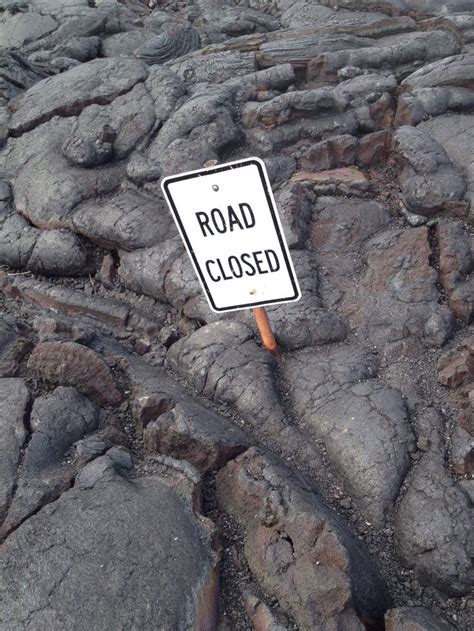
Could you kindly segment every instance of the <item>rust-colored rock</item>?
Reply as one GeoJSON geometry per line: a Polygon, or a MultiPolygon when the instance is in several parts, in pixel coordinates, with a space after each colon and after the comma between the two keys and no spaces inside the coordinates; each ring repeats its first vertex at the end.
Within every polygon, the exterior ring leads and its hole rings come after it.
{"type": "Polygon", "coordinates": [[[457,388],[474,380],[474,336],[471,336],[455,350],[447,353],[440,358],[438,362],[438,380],[441,384],[450,388],[457,388]]]}
{"type": "Polygon", "coordinates": [[[42,342],[36,346],[28,361],[28,367],[36,373],[43,380],[60,385],[68,385],[73,386],[100,405],[113,406],[121,402],[122,396],[118,389],[107,365],[99,355],[90,349],[73,342],[42,342]]]}
{"type": "Polygon", "coordinates": [[[160,415],[146,426],[144,433],[144,441],[145,451],[149,453],[164,453],[179,459],[184,459],[192,464],[203,474],[222,466],[230,459],[245,451],[248,445],[248,440],[244,433],[237,428],[227,419],[203,407],[184,402],[176,405],[172,410],[160,415]]]}
{"type": "Polygon", "coordinates": [[[381,618],[389,602],[384,586],[361,543],[352,535],[342,522],[322,501],[306,481],[293,475],[274,458],[268,458],[252,447],[218,473],[218,498],[223,508],[234,516],[246,532],[245,554],[250,567],[266,591],[277,598],[281,607],[293,617],[302,631],[341,629],[348,631],[361,631],[365,628],[358,617],[381,618]]]}
{"type": "Polygon", "coordinates": [[[444,290],[448,296],[449,306],[457,317],[468,324],[471,322],[474,310],[474,297],[473,286],[474,278],[471,273],[474,266],[474,262],[471,252],[470,239],[461,221],[449,222],[438,222],[436,229],[439,251],[439,278],[444,290]]]}
{"type": "Polygon", "coordinates": [[[366,192],[370,187],[370,183],[362,172],[357,167],[343,167],[317,172],[299,171],[294,174],[291,179],[292,182],[307,182],[315,187],[320,187],[333,186],[337,189],[344,189],[348,192],[366,192]]]}

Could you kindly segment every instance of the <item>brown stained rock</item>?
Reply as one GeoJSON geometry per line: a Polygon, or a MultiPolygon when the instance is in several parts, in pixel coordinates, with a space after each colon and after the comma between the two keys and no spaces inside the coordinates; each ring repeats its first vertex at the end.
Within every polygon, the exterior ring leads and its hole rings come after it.
{"type": "Polygon", "coordinates": [[[108,289],[113,289],[115,280],[117,279],[117,269],[115,261],[111,254],[106,254],[103,258],[101,266],[98,272],[97,276],[101,283],[108,289]]]}
{"type": "Polygon", "coordinates": [[[304,184],[298,183],[285,185],[276,192],[275,199],[278,210],[282,223],[284,233],[289,247],[302,247],[307,235],[308,222],[311,215],[315,197],[304,184]]]}
{"type": "Polygon", "coordinates": [[[439,250],[439,279],[448,297],[449,305],[456,316],[468,324],[471,320],[474,308],[474,294],[471,289],[474,278],[469,277],[474,267],[474,261],[471,250],[470,238],[465,229],[463,223],[459,221],[453,222],[439,221],[436,227],[436,233],[439,250]]]}
{"type": "Polygon", "coordinates": [[[295,476],[276,459],[267,457],[252,448],[231,462],[219,472],[217,479],[218,500],[223,508],[234,516],[245,531],[245,555],[251,569],[267,593],[277,598],[281,607],[293,617],[302,631],[341,629],[345,631],[361,631],[365,628],[358,617],[381,618],[389,602],[385,588],[361,543],[357,541],[335,514],[327,508],[305,480],[295,476]]]}
{"type": "Polygon", "coordinates": [[[119,325],[125,325],[130,309],[121,302],[96,296],[92,297],[85,296],[83,292],[75,291],[65,287],[49,284],[19,276],[12,278],[2,279],[0,289],[7,297],[20,299],[54,311],[60,311],[72,315],[89,315],[108,323],[119,325]]]}
{"type": "Polygon", "coordinates": [[[471,336],[455,349],[441,356],[438,362],[438,381],[443,385],[453,389],[469,383],[474,380],[474,337],[471,336]]]}
{"type": "Polygon", "coordinates": [[[325,140],[310,146],[303,154],[300,160],[300,165],[303,171],[323,171],[331,169],[353,165],[355,161],[355,156],[357,144],[357,139],[350,135],[341,135],[325,140]]]}
{"type": "Polygon", "coordinates": [[[28,361],[28,367],[44,380],[60,385],[68,385],[73,386],[100,405],[113,406],[117,405],[122,401],[122,396],[117,387],[108,367],[100,356],[90,349],[73,342],[40,342],[33,351],[28,361]]]}
{"type": "Polygon", "coordinates": [[[299,171],[294,174],[291,179],[292,182],[305,182],[315,187],[322,187],[333,186],[337,189],[354,192],[367,192],[370,188],[370,183],[362,172],[356,167],[343,167],[314,173],[305,171],[299,171]]]}
{"type": "Polygon", "coordinates": [[[390,154],[391,138],[391,133],[388,129],[367,134],[363,136],[359,139],[356,151],[356,165],[363,167],[368,167],[370,166],[379,167],[385,164],[390,154]]]}
{"type": "Polygon", "coordinates": [[[158,415],[157,419],[148,423],[144,431],[144,443],[145,451],[149,453],[163,453],[179,459],[187,460],[203,474],[222,466],[229,460],[243,452],[249,445],[246,435],[225,418],[200,406],[185,402],[180,402],[171,410],[163,414],[158,415]]]}
{"type": "Polygon", "coordinates": [[[454,631],[453,627],[445,621],[434,616],[431,612],[420,607],[413,608],[409,607],[399,607],[388,611],[385,618],[385,631],[454,631]]]}
{"type": "Polygon", "coordinates": [[[278,623],[268,606],[257,598],[254,594],[248,593],[244,595],[246,612],[252,624],[254,631],[288,631],[288,627],[278,623]]]}
{"type": "Polygon", "coordinates": [[[452,446],[451,453],[451,461],[454,471],[459,475],[472,475],[474,472],[474,436],[458,425],[451,434],[451,442],[452,446]]]}
{"type": "Polygon", "coordinates": [[[367,263],[362,276],[347,295],[344,305],[344,314],[370,339],[376,344],[383,344],[420,336],[422,330],[426,345],[441,346],[451,337],[454,318],[448,307],[438,303],[437,273],[430,263],[432,254],[430,247],[428,230],[424,226],[405,230],[390,230],[380,233],[366,243],[367,263]]]}

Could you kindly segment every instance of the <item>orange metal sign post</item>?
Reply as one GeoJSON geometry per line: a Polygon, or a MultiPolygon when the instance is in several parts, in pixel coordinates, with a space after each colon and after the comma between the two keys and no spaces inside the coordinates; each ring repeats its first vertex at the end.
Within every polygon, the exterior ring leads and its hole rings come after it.
{"type": "Polygon", "coordinates": [[[278,350],[278,346],[273,333],[266,309],[263,307],[254,307],[252,310],[256,320],[257,326],[259,330],[263,343],[266,349],[273,353],[274,353],[278,350]]]}

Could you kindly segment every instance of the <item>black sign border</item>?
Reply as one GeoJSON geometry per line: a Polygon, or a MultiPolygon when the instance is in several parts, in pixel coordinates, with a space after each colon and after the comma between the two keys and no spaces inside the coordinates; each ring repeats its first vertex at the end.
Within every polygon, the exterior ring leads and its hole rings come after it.
{"type": "Polygon", "coordinates": [[[288,250],[279,225],[273,201],[262,166],[259,160],[252,158],[226,165],[213,167],[182,175],[167,177],[162,183],[162,187],[175,220],[178,225],[188,253],[191,257],[210,304],[215,312],[221,313],[260,306],[295,301],[301,297],[301,295],[294,271],[288,255],[288,250]],[[169,189],[170,184],[202,176],[240,168],[253,164],[257,167],[276,232],[281,248],[294,293],[288,297],[249,303],[221,308],[216,307],[210,290],[199,265],[169,189]]]}

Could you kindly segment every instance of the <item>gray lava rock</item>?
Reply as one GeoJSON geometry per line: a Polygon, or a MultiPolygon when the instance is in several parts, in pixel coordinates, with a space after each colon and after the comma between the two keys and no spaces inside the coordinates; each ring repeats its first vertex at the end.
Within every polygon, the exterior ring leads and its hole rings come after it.
{"type": "Polygon", "coordinates": [[[126,251],[131,251],[148,247],[165,240],[169,235],[172,219],[168,209],[162,200],[150,198],[133,191],[126,191],[119,194],[106,201],[87,201],[75,208],[73,219],[73,224],[76,231],[94,241],[107,248],[119,248],[126,251]]]}
{"type": "Polygon", "coordinates": [[[447,56],[442,59],[429,64],[425,65],[404,79],[401,84],[403,88],[411,89],[443,87],[457,87],[472,88],[474,77],[474,53],[465,53],[459,55],[447,56]]]}
{"type": "Polygon", "coordinates": [[[383,523],[385,511],[396,498],[405,474],[409,466],[409,451],[413,446],[413,438],[404,401],[400,393],[376,380],[376,362],[374,357],[356,348],[332,347],[316,351],[304,351],[288,356],[283,366],[282,374],[294,412],[303,431],[316,440],[322,441],[330,460],[342,476],[349,491],[357,500],[370,522],[383,523]]]}
{"type": "Polygon", "coordinates": [[[398,100],[395,121],[396,125],[414,125],[433,116],[437,116],[445,113],[449,110],[470,112],[474,104],[474,95],[472,88],[474,77],[474,55],[464,54],[446,58],[423,67],[405,79],[401,85],[401,93],[398,100]]]}
{"type": "Polygon", "coordinates": [[[458,596],[468,593],[474,585],[474,568],[471,557],[472,547],[472,511],[465,495],[456,486],[450,475],[445,471],[443,455],[438,448],[434,448],[425,455],[415,470],[407,491],[401,501],[396,518],[396,541],[398,552],[406,565],[414,569],[416,576],[421,583],[433,585],[445,593],[458,596]]]}
{"type": "Polygon", "coordinates": [[[463,176],[466,182],[467,191],[464,198],[472,203],[474,200],[474,168],[470,159],[474,130],[473,122],[474,118],[473,114],[453,114],[451,115],[439,116],[420,124],[419,128],[426,132],[442,146],[449,156],[452,162],[463,176]]]}
{"type": "Polygon", "coordinates": [[[430,612],[420,607],[398,607],[388,611],[385,618],[386,627],[386,631],[453,631],[454,627],[443,620],[436,617],[430,612]]]}
{"type": "Polygon", "coordinates": [[[284,413],[279,400],[274,381],[274,359],[266,350],[257,347],[253,339],[254,334],[251,328],[242,323],[221,321],[204,326],[187,338],[183,338],[171,346],[168,352],[168,359],[170,366],[188,379],[197,391],[217,401],[222,401],[230,404],[247,419],[262,426],[267,422],[274,426],[283,427],[284,413]]]}
{"type": "Polygon", "coordinates": [[[4,13],[0,16],[0,38],[1,46],[5,48],[22,48],[24,45],[39,39],[56,29],[58,25],[56,21],[50,16],[37,14],[32,12],[20,13],[12,14],[4,13]]]}
{"type": "Polygon", "coordinates": [[[94,270],[84,246],[74,234],[65,230],[55,230],[41,231],[31,226],[22,216],[12,212],[4,221],[0,231],[0,262],[14,269],[26,269],[43,274],[75,276],[86,275],[94,270]]]}
{"type": "Polygon", "coordinates": [[[393,144],[395,155],[403,168],[400,177],[401,188],[407,207],[414,212],[423,215],[430,215],[442,208],[445,202],[463,199],[465,191],[465,185],[461,176],[453,165],[448,155],[441,145],[427,133],[419,128],[403,126],[396,131],[393,138],[393,144]]]}
{"type": "Polygon", "coordinates": [[[182,253],[184,248],[180,238],[175,237],[165,241],[159,245],[130,252],[120,252],[120,260],[119,275],[124,285],[137,293],[143,293],[165,302],[167,298],[165,291],[165,279],[173,264],[182,253]]]}
{"type": "Polygon", "coordinates": [[[0,532],[5,535],[16,527],[45,504],[55,500],[71,484],[75,471],[70,463],[61,464],[71,446],[86,434],[96,429],[99,421],[99,410],[85,397],[72,388],[58,387],[50,396],[37,398],[32,407],[30,421],[32,436],[26,448],[16,490],[0,532]]]}
{"type": "Polygon", "coordinates": [[[140,140],[144,136],[150,131],[155,121],[155,115],[152,102],[146,90],[142,84],[138,84],[126,94],[115,99],[112,104],[106,106],[98,105],[92,105],[83,110],[78,117],[71,134],[63,146],[63,151],[65,156],[71,164],[81,166],[96,166],[110,161],[114,158],[121,159],[127,156],[140,140]]]}
{"type": "Polygon", "coordinates": [[[21,450],[28,434],[27,427],[27,419],[29,411],[30,394],[26,385],[22,379],[0,379],[0,505],[0,523],[2,522],[7,512],[16,483],[17,477],[17,469],[20,462],[21,450]]]}
{"type": "Polygon", "coordinates": [[[110,103],[118,96],[131,90],[135,84],[146,79],[147,73],[146,69],[142,63],[138,61],[122,59],[97,59],[73,68],[65,73],[43,80],[36,84],[16,100],[12,105],[14,112],[10,122],[10,133],[17,136],[49,120],[57,115],[65,116],[78,115],[87,105],[110,103]]]}
{"type": "Polygon", "coordinates": [[[17,372],[26,350],[27,350],[27,344],[20,334],[16,327],[3,318],[0,318],[0,377],[13,377],[17,372]]]}
{"type": "Polygon", "coordinates": [[[77,236],[67,230],[50,230],[40,231],[33,229],[36,233],[37,238],[26,264],[19,266],[40,274],[71,276],[85,276],[94,271],[94,265],[89,259],[88,252],[77,236]]]}
{"type": "Polygon", "coordinates": [[[198,392],[216,401],[231,405],[253,428],[254,432],[259,433],[286,453],[294,455],[312,467],[321,461],[321,456],[316,446],[307,440],[305,436],[289,422],[282,407],[275,377],[276,364],[272,355],[256,345],[251,327],[242,323],[227,321],[218,321],[203,327],[186,338],[181,339],[170,347],[167,357],[170,366],[185,377],[198,392]]]}
{"type": "Polygon", "coordinates": [[[188,23],[183,24],[170,22],[165,24],[160,34],[145,40],[134,52],[135,57],[143,60],[150,65],[161,64],[172,59],[178,58],[200,47],[200,39],[198,31],[188,23]]]}
{"type": "Polygon", "coordinates": [[[415,32],[384,36],[368,46],[322,53],[308,64],[308,71],[310,78],[315,80],[334,79],[340,69],[349,66],[367,69],[388,69],[398,76],[403,76],[419,67],[420,64],[444,58],[448,55],[454,55],[460,52],[461,48],[460,42],[454,33],[448,31],[435,30],[426,32],[415,32]]]}
{"type": "Polygon", "coordinates": [[[360,279],[352,289],[352,296],[346,296],[344,309],[347,316],[363,335],[377,345],[419,337],[421,330],[424,334],[424,342],[429,346],[443,346],[452,334],[454,321],[452,313],[446,305],[440,305],[437,287],[438,276],[436,270],[430,265],[431,255],[427,228],[419,227],[405,230],[391,230],[380,233],[366,243],[367,265],[360,279]]]}
{"type": "Polygon", "coordinates": [[[146,80],[145,85],[153,101],[157,120],[163,122],[168,119],[179,103],[185,99],[186,89],[185,85],[181,79],[168,67],[155,65],[150,67],[148,76],[146,80]]]}
{"type": "Polygon", "coordinates": [[[92,631],[137,627],[143,629],[215,628],[217,593],[216,554],[212,547],[214,529],[210,522],[194,515],[191,502],[178,493],[165,478],[157,476],[131,480],[123,479],[113,472],[110,458],[105,456],[89,465],[96,469],[95,476],[89,476],[89,482],[64,493],[55,503],[45,507],[11,534],[2,546],[1,572],[4,579],[0,587],[0,626],[19,629],[29,626],[57,631],[67,628],[73,631],[86,627],[92,631]],[[105,466],[96,470],[102,460],[105,466]]]}
{"type": "Polygon", "coordinates": [[[252,448],[228,464],[218,475],[218,499],[223,508],[235,517],[245,532],[245,555],[251,569],[268,593],[277,599],[281,607],[293,616],[301,630],[342,628],[346,631],[359,631],[365,627],[357,617],[380,618],[390,603],[386,590],[363,545],[352,535],[339,517],[326,506],[317,493],[306,480],[292,473],[275,458],[267,457],[252,448]]]}
{"type": "Polygon", "coordinates": [[[204,55],[200,54],[190,55],[169,64],[170,68],[187,84],[193,85],[199,83],[220,83],[237,76],[247,75],[257,70],[257,66],[254,53],[243,53],[236,51],[223,51],[204,55]]]}

